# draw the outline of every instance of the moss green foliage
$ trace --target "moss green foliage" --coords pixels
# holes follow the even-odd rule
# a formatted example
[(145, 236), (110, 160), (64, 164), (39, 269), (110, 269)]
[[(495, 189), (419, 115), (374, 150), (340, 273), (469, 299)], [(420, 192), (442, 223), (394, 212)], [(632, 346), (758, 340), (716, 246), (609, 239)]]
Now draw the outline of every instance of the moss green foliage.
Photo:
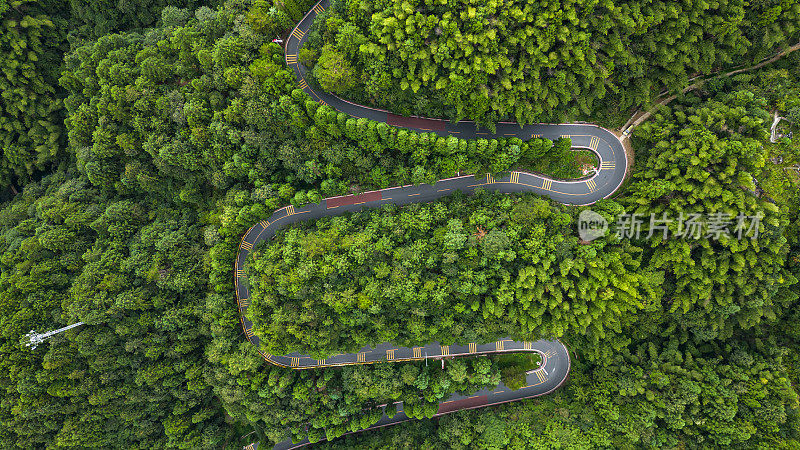
[(321, 17), (309, 39), (312, 46), (333, 45), (359, 73), (358, 85), (346, 93), (350, 98), (387, 107), (397, 112), (472, 119), (487, 124), (508, 118), (519, 122), (558, 121), (600, 109), (623, 109), (649, 102), (661, 88), (676, 89), (684, 86), (689, 77), (735, 63), (750, 63), (796, 41), (800, 28), (800, 4), (796, 1), (749, 4), (738, 0), (686, 4), (664, 1), (565, 1), (549, 2), (452, 0), (448, 1), (420, 0), (333, 0), (330, 10)]
[(515, 165), (517, 169), (543, 174), (559, 179), (575, 179), (584, 177), (583, 167), (587, 166), (598, 167), (599, 161), (597, 154), (587, 150), (571, 150), (571, 139), (558, 139), (551, 148), (539, 147), (538, 149), (522, 146), (522, 153), (524, 157), (517, 161)]
[[(681, 327), (691, 330), (698, 341), (729, 337), (738, 329), (748, 329), (767, 319), (772, 319), (799, 297), (792, 286), (798, 281), (786, 266), (789, 245), (785, 234), (791, 208), (796, 208), (796, 204), (775, 202), (755, 186), (766, 172), (763, 168), (767, 163), (762, 144), (767, 138), (766, 126), (771, 122), (765, 108), (768, 102), (748, 91), (733, 91), (696, 107), (677, 108), (644, 125), (638, 132), (650, 149), (643, 163), (643, 170), (634, 176), (626, 202), (633, 213), (674, 216), (700, 214), (709, 219), (715, 215), (727, 226), (727, 232), (716, 240), (705, 232), (700, 239), (672, 239), (665, 242), (651, 241), (650, 266), (666, 270), (670, 290), (665, 308), (677, 317)], [(739, 215), (761, 217), (762, 226), (756, 239), (738, 239)], [(672, 223), (673, 232), (678, 232), (678, 223)], [(743, 226), (750, 227), (750, 219)]]
[(800, 64), (800, 55), (792, 54), (782, 68), (767, 69), (755, 74), (746, 74), (738, 75), (734, 79), (716, 83), (708, 88), (723, 95), (728, 90), (746, 90), (767, 101), (769, 106), (768, 111), (773, 114), (766, 120), (770, 126), (775, 113), (787, 119), (779, 122), (778, 131), (784, 134), (793, 133), (793, 139), (781, 138), (777, 144), (764, 143), (763, 153), (765, 164), (758, 179), (758, 187), (762, 189), (766, 198), (780, 199), (781, 203), (792, 204), (800, 204), (800, 191), (796, 187), (800, 182), (800, 172), (795, 168), (800, 166), (800, 117), (795, 118), (793, 114), (800, 114), (800, 84), (797, 72), (788, 70), (784, 67)]
[(330, 45), (326, 45), (321, 49), (319, 59), (314, 67), (314, 73), (322, 88), (327, 91), (341, 94), (353, 89), (356, 85), (356, 75), (350, 63), (345, 59), (343, 55)]

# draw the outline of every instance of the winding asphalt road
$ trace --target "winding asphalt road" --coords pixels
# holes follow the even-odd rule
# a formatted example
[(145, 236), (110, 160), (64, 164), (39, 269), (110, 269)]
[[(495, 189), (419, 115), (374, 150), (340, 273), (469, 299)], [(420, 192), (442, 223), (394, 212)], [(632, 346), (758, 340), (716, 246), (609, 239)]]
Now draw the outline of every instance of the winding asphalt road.
[[(509, 352), (537, 352), (543, 361), (538, 369), (527, 374), (525, 387), (512, 391), (501, 383), (494, 390), (483, 390), (468, 396), (453, 394), (440, 404), (437, 416), (459, 410), (483, 407), (547, 394), (558, 388), (566, 379), (570, 369), (570, 359), (567, 349), (561, 342), (544, 340), (525, 342), (502, 339), (489, 344), (445, 345), (434, 343), (411, 348), (394, 346), (388, 343), (363, 348), (357, 353), (335, 355), (320, 361), (299, 353), (277, 356), (258, 350), (262, 357), (272, 364), (292, 369), (309, 369), (373, 363), (384, 361), (406, 361)], [(259, 349), (260, 339), (253, 333), (253, 324), (246, 314), (251, 293), (244, 268), (250, 255), (259, 243), (271, 240), (279, 230), (292, 223), (371, 208), (390, 203), (398, 205), (431, 201), (460, 190), (468, 193), (480, 188), (497, 190), (508, 193), (530, 191), (529, 187), (517, 181), (523, 173), (514, 172), (498, 180), (489, 175), (479, 181), (472, 175), (441, 180), (433, 185), (405, 186), (369, 192), (358, 195), (327, 198), (316, 204), (309, 204), (302, 207), (287, 206), (275, 211), (270, 218), (255, 225), (246, 232), (241, 242), (235, 264), (235, 283), (240, 319), (246, 338)], [(395, 424), (409, 419), (404, 413), (400, 404), (396, 415), (391, 418), (385, 415), (371, 429)], [(308, 441), (295, 444), (289, 440), (276, 444), (275, 449), (291, 449), (306, 445)]]
[(327, 92), (313, 89), (306, 81), (307, 68), (298, 61), (298, 52), (306, 39), (306, 35), (317, 15), (329, 7), (330, 0), (322, 0), (309, 11), (290, 34), (286, 41), (285, 60), (288, 66), (292, 68), (302, 89), (312, 98), (354, 118), (364, 118), (422, 132), (434, 132), (442, 136), (455, 136), (461, 138), (501, 138), (517, 137), (524, 140), (539, 137), (555, 140), (561, 137), (571, 138), (573, 148), (591, 150), (600, 157), (599, 170), (590, 178), (577, 181), (561, 181), (539, 175), (520, 173), (521, 182), (530, 186), (530, 190), (562, 203), (582, 205), (590, 204), (609, 196), (619, 188), (625, 176), (627, 168), (627, 158), (622, 143), (612, 132), (597, 126), (588, 124), (533, 124), (522, 126), (512, 122), (502, 122), (497, 125), (495, 134), (491, 134), (488, 130), (478, 129), (473, 121), (462, 121), (454, 124), (444, 120), (416, 117), (405, 117), (396, 115), (384, 110), (371, 108), (349, 102)]
[[(479, 188), (495, 190), (506, 193), (534, 192), (565, 204), (587, 205), (612, 195), (622, 183), (627, 170), (627, 157), (621, 142), (612, 132), (597, 126), (586, 124), (533, 124), (520, 127), (517, 123), (499, 123), (494, 134), (479, 128), (471, 120), (454, 123), (437, 119), (398, 116), (386, 111), (351, 103), (328, 93), (312, 89), (305, 80), (307, 69), (299, 63), (297, 55), (316, 16), (329, 7), (329, 0), (322, 0), (314, 6), (291, 33), (286, 43), (286, 64), (294, 70), (300, 86), (309, 96), (355, 118), (364, 118), (419, 131), (431, 131), (443, 136), (456, 136), (462, 138), (488, 138), (517, 137), (523, 139), (541, 137), (553, 140), (563, 137), (571, 138), (573, 147), (591, 150), (599, 156), (599, 169), (591, 177), (576, 181), (558, 180), (527, 172), (515, 172), (496, 178), (491, 175), (478, 179), (471, 175), (440, 180), (433, 185), (401, 186), (356, 195), (327, 198), (316, 204), (309, 204), (302, 207), (288, 206), (275, 211), (270, 218), (251, 227), (242, 238), (235, 264), (234, 278), (241, 323), (247, 339), (258, 348), (260, 340), (253, 332), (253, 324), (246, 316), (250, 293), (244, 269), (247, 259), (258, 243), (269, 240), (282, 228), (293, 223), (377, 207), (390, 203), (398, 205), (433, 201), (457, 190), (470, 193)], [(542, 365), (536, 370), (528, 373), (526, 386), (513, 392), (501, 383), (496, 389), (481, 391), (469, 396), (454, 394), (440, 404), (437, 416), (460, 410), (476, 408), (544, 395), (558, 388), (567, 378), (570, 368), (570, 358), (567, 348), (559, 341), (518, 342), (506, 338), (489, 344), (445, 345), (434, 343), (411, 348), (394, 346), (388, 343), (361, 349), (358, 353), (334, 355), (322, 361), (296, 353), (278, 356), (258, 351), (269, 363), (292, 369), (309, 369), (373, 363), (383, 361), (408, 361), (507, 352), (535, 352), (541, 355)], [(409, 419), (398, 404), (398, 414), (390, 418), (386, 415), (369, 429), (392, 425)], [(308, 440), (295, 444), (289, 440), (276, 444), (275, 449), (289, 449), (308, 445)]]

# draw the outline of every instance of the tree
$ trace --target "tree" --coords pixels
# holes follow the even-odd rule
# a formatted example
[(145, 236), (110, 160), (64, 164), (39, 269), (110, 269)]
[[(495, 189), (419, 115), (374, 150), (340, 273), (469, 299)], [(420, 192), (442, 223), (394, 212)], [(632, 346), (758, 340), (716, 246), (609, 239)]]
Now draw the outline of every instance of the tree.
[(314, 67), (314, 74), (323, 89), (327, 91), (341, 94), (347, 92), (355, 87), (356, 79), (355, 73), (349, 62), (346, 61), (343, 55), (336, 50), (333, 46), (327, 45), (321, 49), (319, 59)]
[[(160, 19), (166, 19), (173, 16), (179, 7), (188, 8), (182, 13), (188, 16), (188, 12), (202, 5), (214, 6), (215, 2), (207, 3), (194, 0), (165, 0), (147, 1), (135, 0), (121, 3), (108, 0), (98, 0), (87, 2), (76, 0), (69, 0), (70, 14), (78, 21), (78, 31), (90, 37), (95, 38), (116, 32), (139, 29), (154, 25)], [(174, 25), (169, 20), (165, 20), (166, 25)]]
[[(731, 337), (738, 327), (748, 329), (772, 317), (798, 298), (791, 288), (798, 280), (786, 269), (787, 241), (782, 235), (787, 223), (786, 210), (759, 196), (752, 182), (766, 175), (764, 157), (759, 139), (766, 139), (765, 123), (769, 120), (766, 111), (753, 105), (765, 104), (751, 93), (731, 92), (722, 99), (664, 116), (657, 122), (646, 125), (641, 132), (651, 146), (644, 170), (637, 175), (632, 187), (632, 196), (626, 203), (640, 214), (646, 209), (657, 217), (665, 213), (674, 218), (687, 217), (690, 213), (703, 215), (703, 221), (711, 221), (714, 216), (729, 226), (721, 235), (707, 234), (707, 226), (700, 236), (687, 235), (661, 242), (660, 238), (653, 238), (649, 263), (665, 270), (672, 287), (663, 308), (675, 319), (677, 328), (691, 330), (702, 340)], [(758, 237), (754, 231), (746, 235), (740, 218), (760, 217)], [(673, 234), (679, 232), (677, 220), (669, 226)], [(677, 119), (684, 123), (679, 132), (672, 122)]]
[(446, 4), (416, 4), (401, 2), (387, 6), (381, 1), (369, 1), (359, 7), (327, 10), (311, 33), (307, 46), (318, 50), (326, 46), (336, 46), (353, 69), (359, 88), (348, 89), (347, 96), (358, 102), (366, 102), (403, 114), (448, 117), (454, 121), (469, 118), (493, 130), (494, 122), (511, 119), (520, 123), (559, 122), (564, 116), (592, 118), (613, 116), (614, 122), (620, 121), (626, 108), (649, 104), (662, 89), (678, 90), (688, 85), (690, 76), (709, 73), (725, 66), (739, 64), (749, 65), (796, 41), (798, 12), (791, 2), (780, 5), (764, 2), (747, 9), (737, 0), (711, 4), (678, 5), (663, 2), (649, 3), (636, 2), (583, 4), (566, 1), (546, 5), (521, 2), (489, 3), (478, 9), (468, 1), (457, 1)]
[(63, 53), (66, 48), (65, 35), (66, 21), (62, 11), (54, 5), (29, 1), (9, 2), (2, 0), (0, 4), (0, 63), (4, 76), (0, 78), (0, 90), (2, 98), (0, 109), (0, 189), (16, 184), (27, 184), (36, 173), (49, 168), (52, 163), (63, 157), (63, 97), (56, 87)]

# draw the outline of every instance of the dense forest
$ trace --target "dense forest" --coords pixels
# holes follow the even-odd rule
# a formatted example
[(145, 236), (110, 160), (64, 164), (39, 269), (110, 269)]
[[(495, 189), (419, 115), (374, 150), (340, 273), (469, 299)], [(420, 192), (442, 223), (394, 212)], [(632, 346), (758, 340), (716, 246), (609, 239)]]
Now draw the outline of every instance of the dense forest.
[[(348, 116), (313, 101), (300, 89), (278, 43), (313, 4), (308, 1), (228, 0), (66, 1), (0, 0), (0, 393), (0, 448), (237, 448), (257, 440), (266, 446), (289, 437), (333, 438), (376, 422), (382, 405), (402, 400), (412, 417), (431, 417), (442, 397), (494, 386), (505, 376), (503, 363), (484, 357), (449, 360), (444, 368), (412, 362), (296, 372), (269, 365), (243, 337), (231, 277), (241, 234), (279, 207), (395, 185), (427, 183), (460, 172), (480, 175), (522, 168), (568, 179), (579, 175), (579, 161), (568, 140), (462, 139), (419, 133)], [(758, 71), (714, 79), (659, 110), (633, 134), (633, 175), (616, 196), (591, 207), (613, 223), (624, 213), (761, 215), (758, 239), (621, 239), (612, 235), (585, 244), (576, 237), (575, 218), (581, 210), (531, 195), (457, 194), (434, 203), (367, 211), (287, 227), (274, 241), (257, 248), (247, 268), (255, 289), (251, 314), (268, 351), (332, 354), (387, 340), (402, 343), (490, 341), (507, 336), (523, 339), (561, 337), (575, 358), (569, 381), (561, 390), (538, 399), (404, 424), (326, 444), (343, 448), (654, 447), (789, 448), (800, 445), (798, 283), (800, 275), (799, 182), (800, 58), (796, 52)], [(665, 90), (681, 89), (692, 76), (758, 61), (798, 41), (797, 1), (753, 3), (588, 2), (565, 4), (337, 1), (318, 18), (301, 58), (314, 68), (318, 84), (350, 99), (390, 107), (396, 112), (474, 119), (482, 123), (588, 119), (612, 125)], [(29, 330), (49, 331), (76, 322), (85, 323), (31, 350), (21, 340)], [(769, 128), (776, 111), (796, 137), (769, 142)], [(332, 64), (349, 65), (350, 80), (337, 80), (324, 70)], [(306, 314), (301, 322), (289, 314), (300, 308)]]
[[(800, 234), (798, 230), (798, 173), (787, 169), (800, 163), (800, 146), (785, 138), (775, 145), (765, 144), (769, 104), (797, 107), (797, 73), (775, 70), (715, 83), (699, 96), (690, 96), (670, 110), (665, 109), (637, 133), (638, 169), (622, 197), (592, 207), (608, 215), (625, 210), (660, 214), (665, 211), (701, 212), (742, 210), (764, 215), (758, 239), (673, 239), (662, 243), (659, 236), (641, 240), (635, 259), (641, 276), (649, 271), (660, 276), (657, 300), (642, 308), (631, 308), (617, 331), (605, 333), (599, 343), (587, 339), (592, 333), (571, 331), (561, 336), (580, 356), (566, 388), (550, 396), (488, 410), (461, 412), (434, 421), (402, 424), (390, 431), (353, 436), (329, 445), (336, 448), (415, 448), (419, 445), (448, 448), (576, 448), (679, 447), (790, 448), (800, 443), (798, 381), (797, 277), (800, 273)], [(315, 308), (335, 320), (323, 325), (334, 331), (316, 340), (308, 332), (319, 327), (277, 327), (266, 330), (276, 348), (326, 353), (338, 321), (368, 338), (388, 338), (364, 326), (384, 319), (362, 320), (376, 308), (393, 308), (383, 315), (401, 318), (397, 340), (418, 329), (437, 337), (436, 327), (465, 309), (457, 292), (448, 294), (443, 305), (423, 289), (438, 278), (451, 277), (441, 284), (452, 291), (469, 285), (449, 263), (457, 257), (468, 273), (476, 272), (470, 263), (487, 256), (484, 241), (492, 234), (502, 234), (504, 255), (514, 254), (496, 276), (539, 247), (541, 241), (509, 230), (509, 211), (526, 204), (525, 198), (486, 194), (429, 205), (415, 205), (395, 214), (387, 209), (321, 220), (287, 229), (275, 243), (257, 250), (253, 267), (255, 284), (270, 283), (262, 298), (254, 298), (254, 315), (265, 314), (266, 322), (278, 321), (296, 301), (311, 302), (317, 283), (327, 282), (326, 295)], [(595, 261), (615, 253), (616, 237), (582, 246), (575, 245), (574, 227), (560, 228), (547, 225), (548, 239), (572, 238), (574, 246), (544, 253), (541, 268), (581, 267), (576, 248), (596, 250)], [(488, 277), (477, 314), (454, 320), (448, 329), (457, 341), (460, 324), (476, 323), (474, 330), (461, 332), (464, 338), (480, 340), (481, 332), (493, 330), (486, 320), (504, 297)], [(524, 298), (507, 298), (508, 319), (537, 321), (540, 308), (524, 308)], [(399, 283), (376, 284), (403, 270), (421, 287), (402, 296), (393, 295)], [(465, 212), (444, 215), (469, 220), (428, 225), (429, 231), (414, 234), (427, 221), (436, 224), (436, 210), (443, 206)], [(347, 234), (373, 244), (369, 253), (349, 239), (331, 239), (337, 232), (357, 223), (359, 232)], [(546, 217), (564, 206), (551, 205), (518, 217)], [(591, 296), (591, 306), (618, 307), (610, 297)], [(376, 286), (391, 303), (377, 305), (370, 294)], [(343, 267), (354, 275), (333, 283), (331, 274)], [(472, 260), (450, 249), (453, 244), (472, 249)], [(551, 288), (535, 298), (543, 302), (560, 291)], [(524, 282), (528, 266), (507, 278)], [(424, 322), (426, 310), (433, 317), (427, 329), (411, 324)], [(570, 313), (582, 304), (579, 297), (569, 299)], [(405, 213), (409, 228), (398, 227), (396, 220)], [(516, 337), (525, 338), (525, 327), (515, 323)], [(409, 256), (417, 256), (418, 266), (408, 265)], [(314, 267), (304, 264), (305, 258), (315, 258)], [(525, 292), (518, 284), (513, 292), (519, 296)], [(417, 300), (427, 294), (424, 309)]]
[(439, 448), (472, 449), (520, 448), (541, 449), (570, 448), (580, 449), (601, 448), (793, 448), (798, 442), (796, 377), (791, 377), (796, 361), (784, 356), (793, 346), (796, 350), (797, 334), (783, 335), (775, 329), (764, 329), (746, 338), (697, 346), (666, 337), (650, 338), (630, 344), (625, 351), (600, 365), (580, 363), (574, 368), (567, 386), (545, 398), (512, 403), (487, 410), (462, 411), (431, 421), (411, 421), (388, 429), (349, 436), (318, 448), (355, 449), (394, 448)]
[[(626, 242), (596, 241), (590, 245), (581, 245), (574, 229), (574, 219), (564, 206), (552, 205), (532, 194), (510, 196), (482, 191), (473, 196), (455, 195), (433, 203), (364, 211), (352, 216), (339, 216), (301, 225), (312, 229), (287, 229), (267, 248), (257, 250), (248, 275), (254, 288), (248, 313), (269, 354), (284, 354), (295, 351), (323, 358), (337, 351), (353, 352), (366, 345), (390, 341), (402, 346), (434, 341), (445, 343), (490, 342), (500, 336), (510, 335), (523, 340), (577, 333), (596, 343), (616, 332), (640, 310), (647, 309), (659, 299), (663, 276), (640, 265), (641, 249)], [(622, 207), (611, 201), (601, 207), (610, 213)]]
[(559, 122), (568, 117), (597, 117), (598, 111), (612, 119), (624, 117), (626, 108), (651, 102), (661, 89), (680, 89), (695, 75), (706, 74), (730, 64), (749, 65), (772, 53), (777, 43), (796, 42), (800, 32), (800, 4), (796, 1), (748, 3), (736, 0), (713, 2), (681, 2), (628, 0), (527, 2), (523, 1), (421, 0), (333, 0), (330, 7), (316, 21), (300, 59), (313, 67), (313, 75), (322, 88), (361, 102), (378, 105), (400, 113), (473, 120), (487, 125), (500, 120), (512, 120), (522, 123)]
[[(298, 351), (323, 357), (340, 348), (350, 352), (360, 346), (388, 340), (403, 345), (439, 339), (445, 342), (488, 341), (501, 334), (523, 339), (545, 336), (560, 337), (578, 348), (587, 362), (578, 370), (584, 371), (560, 398), (530, 401), (532, 406), (511, 406), (497, 419), (487, 412), (471, 412), (440, 420), (437, 431), (425, 424), (429, 444), (459, 447), (531, 446), (543, 430), (560, 435), (558, 430), (544, 427), (535, 417), (549, 417), (542, 423), (559, 428), (572, 445), (617, 447), (630, 441), (649, 446), (756, 445), (798, 437), (798, 397), (791, 380), (796, 377), (796, 356), (787, 357), (795, 346), (796, 325), (775, 319), (794, 317), (798, 297), (797, 184), (786, 184), (784, 171), (767, 163), (770, 155), (764, 151), (767, 100), (749, 91), (727, 89), (703, 102), (696, 98), (661, 114), (639, 132), (640, 167), (622, 197), (592, 206), (612, 219), (624, 209), (643, 213), (737, 211), (764, 216), (758, 238), (717, 240), (710, 237), (661, 240), (658, 234), (636, 246), (615, 236), (580, 244), (571, 217), (578, 209), (554, 205), (530, 195), (512, 196), (484, 192), (471, 197), (455, 196), (433, 204), (391, 207), (304, 223), (282, 231), (274, 242), (257, 249), (250, 271), (255, 288), (249, 313), (270, 352)], [(403, 432), (369, 439), (362, 448), (381, 445), (408, 446), (420, 437)], [(580, 416), (553, 422), (554, 403)], [(515, 426), (519, 413), (532, 418), (527, 433)], [(798, 162), (797, 146), (783, 142), (772, 151), (788, 150)]]

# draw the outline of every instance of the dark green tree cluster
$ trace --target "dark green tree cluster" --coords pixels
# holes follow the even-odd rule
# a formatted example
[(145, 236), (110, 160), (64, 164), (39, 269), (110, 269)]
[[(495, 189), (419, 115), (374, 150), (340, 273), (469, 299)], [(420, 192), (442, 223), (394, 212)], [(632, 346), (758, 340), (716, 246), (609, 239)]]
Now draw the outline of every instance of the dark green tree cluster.
[(389, 429), (351, 436), (321, 447), (349, 449), (392, 448), (417, 448), (423, 441), (426, 448), (481, 449), (514, 448), (550, 449), (555, 448), (602, 449), (635, 448), (792, 448), (800, 444), (798, 395), (787, 376), (792, 369), (784, 354), (788, 349), (767, 338), (735, 340), (722, 344), (708, 344), (697, 348), (689, 343), (679, 344), (668, 337), (636, 343), (601, 367), (575, 361), (569, 383), (559, 391), (541, 399), (523, 401), (486, 410), (462, 411), (432, 421), (408, 422)]
[[(278, 355), (294, 351), (320, 358), (387, 341), (408, 347), (423, 342), (439, 341), (445, 344), (492, 341), (504, 335), (527, 339), (578, 333), (593, 341), (609, 340), (633, 314), (660, 300), (659, 274), (639, 265), (640, 249), (625, 242), (614, 244), (603, 241), (581, 246), (570, 211), (529, 194), (514, 197), (484, 191), (472, 196), (455, 195), (431, 204), (415, 204), (400, 208), (390, 205), (377, 210), (322, 219), (280, 231), (276, 240), (257, 249), (247, 269), (252, 291), (248, 315), (267, 352)], [(613, 202), (605, 207), (611, 210), (620, 208)]]
[(74, 22), (73, 34), (96, 38), (112, 33), (131, 30), (137, 30), (156, 25), (157, 21), (162, 18), (162, 13), (166, 18), (176, 15), (186, 15), (186, 11), (179, 8), (186, 8), (191, 10), (202, 7), (213, 7), (224, 2), (217, 0), (94, 0), (90, 1), (76, 0), (69, 0), (69, 11)]
[[(196, 214), (189, 209), (159, 206), (159, 202), (108, 197), (73, 170), (49, 175), (40, 185), (32, 184), (0, 213), (0, 364), (3, 370), (0, 439), (2, 448), (81, 447), (123, 448), (220, 448), (236, 431), (226, 424), (222, 410), (203, 374), (206, 363), (204, 353), (208, 337), (200, 318), (207, 275), (203, 263), (204, 247)], [(20, 338), (29, 330), (48, 331), (80, 320), (86, 324), (60, 335), (33, 351), (23, 346)]]
[[(690, 329), (698, 341), (729, 337), (738, 329), (748, 329), (765, 320), (773, 319), (798, 298), (796, 287), (797, 279), (787, 266), (789, 246), (786, 234), (790, 209), (798, 206), (774, 200), (758, 186), (768, 163), (762, 147), (767, 138), (766, 126), (770, 123), (765, 100), (748, 91), (735, 91), (696, 106), (674, 109), (643, 125), (638, 132), (649, 149), (623, 203), (634, 213), (662, 218), (664, 214), (674, 220), (669, 226), (673, 233), (680, 232), (681, 225), (677, 219), (684, 217), (683, 231), (687, 232), (690, 215), (697, 214), (709, 224), (716, 217), (723, 228), (714, 233), (707, 225), (698, 235), (662, 241), (658, 233), (654, 236), (647, 254), (647, 266), (665, 270), (667, 287), (663, 307), (669, 318), (682, 329)], [(760, 217), (757, 238), (752, 217)]]
[(63, 157), (63, 126), (62, 99), (57, 85), (62, 55), (66, 48), (66, 20), (55, 1), (36, 2), (27, 0), (0, 0), (0, 191), (13, 185), (26, 184), (35, 173), (44, 169), (58, 157)]
[(800, 31), (800, 4), (796, 1), (747, 3), (737, 0), (680, 4), (675, 2), (628, 0), (534, 2), (401, 0), (333, 0), (331, 8), (319, 17), (309, 41), (318, 61), (313, 73), (322, 86), (332, 88), (342, 80), (336, 92), (356, 100), (381, 105), (402, 114), (412, 113), (456, 119), (468, 118), (488, 125), (503, 119), (527, 123), (588, 115), (593, 110), (610, 108), (624, 109), (650, 102), (662, 88), (679, 89), (694, 75), (707, 73), (734, 63), (751, 63), (795, 41)]
[(64, 148), (64, 91), (59, 86), (58, 80), (63, 66), (64, 53), (68, 50), (68, 34), (72, 36), (70, 42), (74, 45), (86, 37), (97, 37), (113, 32), (153, 26), (160, 17), (167, 23), (190, 13), (174, 6), (196, 7), (205, 4), (210, 6), (219, 2), (186, 0), (79, 1), (53, 0), (42, 1), (22, 0), (0, 0), (0, 66), (3, 72), (0, 81), (0, 190), (26, 184), (48, 169), (52, 163), (65, 159)]

